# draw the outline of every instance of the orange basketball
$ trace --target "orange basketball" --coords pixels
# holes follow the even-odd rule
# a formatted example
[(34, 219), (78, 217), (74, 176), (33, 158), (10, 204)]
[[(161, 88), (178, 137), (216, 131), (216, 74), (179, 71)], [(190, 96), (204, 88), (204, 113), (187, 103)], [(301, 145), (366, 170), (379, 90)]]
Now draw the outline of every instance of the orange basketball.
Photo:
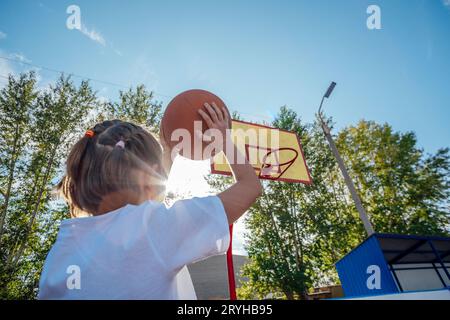
[(171, 100), (164, 113), (161, 123), (161, 135), (171, 149), (180, 143), (181, 141), (177, 134), (172, 135), (176, 129), (186, 129), (190, 135), (190, 151), (183, 149), (179, 152), (183, 156), (195, 160), (202, 160), (209, 157), (203, 155), (203, 149), (211, 142), (202, 142), (194, 135), (194, 126), (196, 120), (197, 122), (197, 129), (201, 123), (202, 133), (209, 128), (197, 111), (202, 108), (208, 113), (204, 107), (204, 103), (212, 104), (213, 102), (220, 108), (224, 107), (228, 113), (230, 120), (228, 128), (231, 128), (231, 117), (225, 103), (218, 97), (212, 93), (204, 90), (196, 89), (192, 89), (181, 93)]

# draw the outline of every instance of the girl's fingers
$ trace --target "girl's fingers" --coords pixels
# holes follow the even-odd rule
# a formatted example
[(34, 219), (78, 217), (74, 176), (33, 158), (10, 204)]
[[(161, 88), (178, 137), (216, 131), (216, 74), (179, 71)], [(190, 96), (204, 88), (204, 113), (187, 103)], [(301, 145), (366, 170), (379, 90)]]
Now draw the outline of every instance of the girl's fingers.
[(230, 119), (229, 120), (229, 116), (227, 110), (224, 108), (226, 107), (222, 107), (223, 119), (228, 123)]
[(218, 116), (217, 115), (213, 107), (207, 103), (204, 104), (204, 105), (208, 111), (211, 119), (215, 122), (219, 122)]
[(214, 109), (218, 117), (219, 121), (223, 121), (224, 118), (223, 117), (222, 111), (220, 109), (214, 102), (212, 102), (212, 106)]
[(199, 109), (198, 112), (203, 119), (205, 121), (209, 128), (212, 128), (214, 124), (212, 120), (208, 114), (204, 111), (201, 109)]

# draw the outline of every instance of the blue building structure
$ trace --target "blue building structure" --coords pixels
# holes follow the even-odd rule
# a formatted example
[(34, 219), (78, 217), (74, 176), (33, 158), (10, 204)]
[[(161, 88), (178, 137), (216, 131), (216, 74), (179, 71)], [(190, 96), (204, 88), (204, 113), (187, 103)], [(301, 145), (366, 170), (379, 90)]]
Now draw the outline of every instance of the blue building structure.
[(450, 289), (450, 238), (444, 237), (415, 236), (392, 234), (373, 234), (343, 258), (335, 264), (346, 297), (370, 296), (429, 290)]

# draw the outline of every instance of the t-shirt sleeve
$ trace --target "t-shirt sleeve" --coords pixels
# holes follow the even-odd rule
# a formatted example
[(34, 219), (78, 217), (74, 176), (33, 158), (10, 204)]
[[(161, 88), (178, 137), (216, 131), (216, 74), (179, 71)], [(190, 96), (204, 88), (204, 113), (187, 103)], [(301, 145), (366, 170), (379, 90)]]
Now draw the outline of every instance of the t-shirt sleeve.
[(170, 207), (165, 210), (159, 210), (152, 214), (148, 225), (149, 229), (149, 236), (163, 263), (168, 267), (174, 270), (178, 270), (185, 265), (205, 258), (214, 255), (226, 252), (229, 246), (230, 240), (228, 220), (222, 203), (219, 197), (215, 196), (207, 196), (209, 197), (195, 198), (177, 201)]

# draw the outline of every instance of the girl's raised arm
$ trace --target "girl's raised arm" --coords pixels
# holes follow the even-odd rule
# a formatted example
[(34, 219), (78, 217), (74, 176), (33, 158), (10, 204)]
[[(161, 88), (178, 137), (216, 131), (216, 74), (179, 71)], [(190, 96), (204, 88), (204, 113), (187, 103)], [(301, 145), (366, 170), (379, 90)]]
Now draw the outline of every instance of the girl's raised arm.
[(200, 108), (199, 113), (211, 129), (217, 129), (221, 131), (223, 138), (224, 152), (230, 165), (235, 181), (234, 185), (217, 195), (221, 200), (226, 212), (229, 224), (234, 223), (238, 218), (244, 214), (261, 194), (262, 190), (261, 184), (253, 168), (232, 142), (229, 131), (227, 129), (230, 122), (228, 112), (224, 109), (221, 110), (215, 103), (210, 104), (205, 103), (206, 112)]

